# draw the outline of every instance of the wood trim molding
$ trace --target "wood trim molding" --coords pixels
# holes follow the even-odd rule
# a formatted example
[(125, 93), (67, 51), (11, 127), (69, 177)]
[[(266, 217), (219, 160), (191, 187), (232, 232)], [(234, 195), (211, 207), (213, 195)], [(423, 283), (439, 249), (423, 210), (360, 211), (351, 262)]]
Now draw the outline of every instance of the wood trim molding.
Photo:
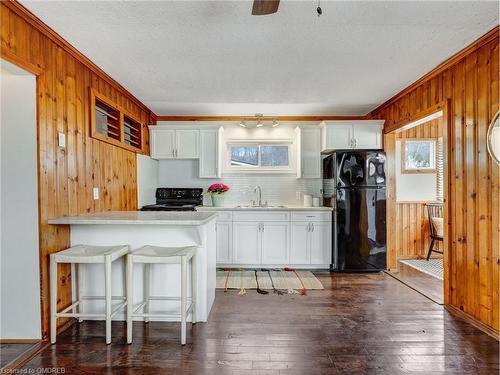
[(444, 308), (453, 315), (460, 319), (464, 320), (464, 321), (490, 336), (498, 341), (499, 341), (499, 332), (491, 327), (483, 323), (477, 319), (454, 306), (450, 304), (444, 304)]
[(443, 111), (443, 115), (440, 118), (444, 117), (445, 113), (444, 111), (447, 105), (446, 101), (443, 101), (426, 109), (407, 116), (399, 121), (393, 124), (384, 127), (384, 134), (395, 132), (400, 129), (404, 128), (411, 123), (415, 122), (440, 111)]
[[(134, 96), (125, 88), (74, 47), (57, 33), (16, 0), (2, 1), (3, 6), (4, 5), (23, 19), (55, 43), (101, 78), (110, 84), (119, 91), (126, 96), (143, 110), (150, 112), (153, 112), (148, 108), (138, 99)], [(2, 48), (2, 55), (3, 57), (5, 48)], [(42, 68), (38, 68), (42, 72)]]
[(366, 120), (368, 116), (264, 116), (260, 117), (250, 116), (196, 116), (156, 116), (156, 121), (259, 121), (257, 120), (266, 121), (316, 121), (339, 120)]
[(499, 38), (500, 32), (500, 25), (497, 25), (492, 29), (478, 39), (473, 42), (444, 61), (435, 68), (401, 91), (373, 110), (367, 115), (369, 117), (384, 108), (395, 102), (422, 84), (438, 75), (474, 51), (486, 44), (494, 40)]
[(3, 44), (1, 47), (0, 54), (1, 58), (31, 73), (36, 76), (43, 74), (43, 69), (36, 65), (30, 63), (25, 60), (20, 58), (7, 49)]

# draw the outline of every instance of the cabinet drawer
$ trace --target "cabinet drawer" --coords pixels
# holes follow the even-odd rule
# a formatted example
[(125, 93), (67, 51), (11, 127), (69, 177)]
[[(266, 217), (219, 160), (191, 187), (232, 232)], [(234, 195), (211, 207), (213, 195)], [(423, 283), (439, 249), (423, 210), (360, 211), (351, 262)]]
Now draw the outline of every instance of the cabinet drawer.
[(313, 221), (322, 222), (332, 222), (332, 211), (302, 211), (300, 212), (292, 212), (291, 221), (296, 222), (305, 222), (303, 221), (309, 222)]
[(217, 221), (232, 221), (233, 216), (233, 212), (231, 211), (217, 211)]
[(290, 212), (286, 211), (270, 212), (254, 211), (250, 212), (248, 211), (244, 212), (233, 212), (233, 221), (255, 221), (259, 222), (274, 221), (290, 221)]

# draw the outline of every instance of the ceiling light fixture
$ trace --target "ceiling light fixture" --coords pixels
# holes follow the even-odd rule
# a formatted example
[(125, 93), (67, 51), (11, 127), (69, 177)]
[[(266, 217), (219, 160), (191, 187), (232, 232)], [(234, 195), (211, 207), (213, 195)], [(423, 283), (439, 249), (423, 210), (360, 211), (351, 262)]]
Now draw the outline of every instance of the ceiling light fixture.
[(241, 121), (239, 124), (239, 126), (244, 127), (242, 128), (246, 128), (246, 126), (244, 122), (245, 121)]
[(263, 125), (261, 121), (259, 120), (256, 126), (258, 128), (262, 127)]
[(274, 120), (272, 126), (273, 128), (278, 126), (279, 124), (280, 123), (276, 120)]

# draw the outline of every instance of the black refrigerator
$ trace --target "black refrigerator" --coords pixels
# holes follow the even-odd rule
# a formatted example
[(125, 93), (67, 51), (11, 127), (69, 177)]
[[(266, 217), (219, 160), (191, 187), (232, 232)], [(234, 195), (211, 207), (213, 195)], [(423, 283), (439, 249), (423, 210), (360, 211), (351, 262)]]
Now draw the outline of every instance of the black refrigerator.
[(334, 208), (333, 230), (332, 269), (339, 272), (377, 272), (386, 269), (386, 184), (385, 165), (386, 157), (384, 152), (378, 151), (362, 150), (364, 151), (339, 151), (323, 156), (323, 191), (324, 205)]

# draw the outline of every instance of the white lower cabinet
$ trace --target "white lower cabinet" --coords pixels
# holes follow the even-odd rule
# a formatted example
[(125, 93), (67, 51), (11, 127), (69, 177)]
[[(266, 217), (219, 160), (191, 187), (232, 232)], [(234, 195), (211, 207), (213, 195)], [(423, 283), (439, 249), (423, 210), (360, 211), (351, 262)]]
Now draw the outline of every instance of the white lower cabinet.
[(290, 264), (309, 264), (309, 256), (308, 252), (309, 244), (309, 232), (308, 234), (309, 223), (292, 222), (291, 227), (291, 241), (290, 260)]
[(233, 264), (261, 264), (260, 249), (261, 238), (260, 233), (261, 223), (255, 222), (233, 222)]
[[(296, 267), (313, 268), (327, 267), (331, 263), (332, 243), (332, 233), (331, 212), (273, 212), (263, 213), (241, 211), (231, 213), (227, 211), (221, 211), (216, 225), (217, 233), (217, 264), (225, 266), (252, 267), (260, 265), (281, 267), (285, 265), (291, 265)], [(262, 221), (257, 221), (258, 217)]]
[(305, 223), (297, 222), (293, 222), (291, 226), (291, 239), (290, 264), (295, 265), (300, 265), (304, 264), (313, 265), (323, 265), (330, 264), (332, 251), (331, 243), (331, 237), (332, 233), (331, 222), (309, 222)]
[(329, 264), (331, 263), (332, 247), (332, 222), (312, 222), (309, 233), (310, 241), (310, 264), (316, 265)]
[(262, 240), (261, 244), (262, 250), (262, 264), (270, 265), (273, 264), (288, 264), (289, 232), (290, 234), (290, 223), (286, 222), (266, 222), (261, 224), (261, 234)]
[(216, 223), (217, 240), (217, 255), (216, 259), (217, 263), (223, 264), (227, 264), (232, 263), (233, 259), (232, 258), (232, 236), (233, 232), (232, 227), (232, 222), (226, 222), (222, 221)]

